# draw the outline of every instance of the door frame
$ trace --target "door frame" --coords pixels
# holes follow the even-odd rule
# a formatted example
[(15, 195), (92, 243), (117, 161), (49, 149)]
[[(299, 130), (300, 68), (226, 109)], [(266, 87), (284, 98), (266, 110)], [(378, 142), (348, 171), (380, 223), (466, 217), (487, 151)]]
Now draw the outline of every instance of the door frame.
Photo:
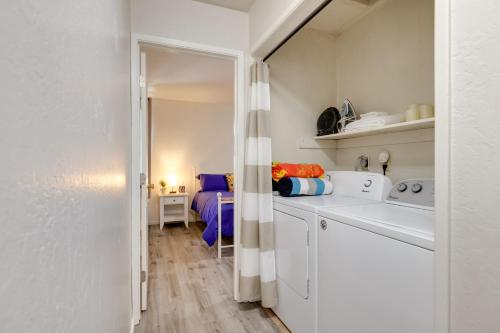
[(452, 199), (451, 178), (451, 130), (452, 126), (451, 121), (451, 0), (435, 0), (434, 21), (434, 55), (435, 111), (435, 235), (435, 262), (434, 295), (435, 299), (434, 320), (435, 324), (434, 333), (450, 333), (450, 255), (451, 211), (450, 204)]
[(140, 52), (141, 45), (153, 45), (196, 52), (211, 55), (226, 57), (233, 59), (235, 64), (234, 71), (234, 122), (233, 133), (234, 137), (233, 164), (235, 200), (234, 219), (234, 262), (233, 277), (234, 299), (238, 300), (239, 283), (238, 279), (239, 261), (239, 238), (241, 209), (242, 185), (244, 158), (246, 104), (245, 83), (248, 79), (245, 74), (246, 62), (246, 56), (243, 51), (192, 42), (135, 33), (131, 33), (131, 126), (132, 130), (131, 141), (131, 167), (130, 182), (131, 204), (131, 272), (132, 318), (135, 326), (139, 323), (141, 315), (140, 304), (140, 180), (139, 172), (140, 163), (140, 92), (139, 88)]

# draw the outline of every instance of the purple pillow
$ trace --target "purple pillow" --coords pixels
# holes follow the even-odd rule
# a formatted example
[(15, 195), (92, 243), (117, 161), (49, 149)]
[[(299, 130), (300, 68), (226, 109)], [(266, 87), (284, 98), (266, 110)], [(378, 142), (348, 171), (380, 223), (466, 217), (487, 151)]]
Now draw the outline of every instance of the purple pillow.
[(225, 174), (201, 174), (196, 177), (200, 179), (201, 191), (205, 192), (208, 191), (228, 191), (228, 187)]

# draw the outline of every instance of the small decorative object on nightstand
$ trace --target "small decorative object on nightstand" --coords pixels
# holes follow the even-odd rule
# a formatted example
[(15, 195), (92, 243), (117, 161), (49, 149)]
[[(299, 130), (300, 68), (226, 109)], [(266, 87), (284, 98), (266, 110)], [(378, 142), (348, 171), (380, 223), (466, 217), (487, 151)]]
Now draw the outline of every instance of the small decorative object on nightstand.
[(159, 195), (160, 207), (160, 229), (162, 229), (165, 223), (175, 222), (179, 222), (183, 221), (187, 229), (188, 227), (188, 193), (175, 193), (173, 194), (167, 193)]
[(180, 185), (179, 188), (179, 193), (185, 193), (186, 189), (185, 185)]
[(160, 183), (161, 188), (160, 189), (160, 193), (163, 194), (165, 193), (166, 189), (166, 182), (164, 180), (160, 180), (159, 185)]

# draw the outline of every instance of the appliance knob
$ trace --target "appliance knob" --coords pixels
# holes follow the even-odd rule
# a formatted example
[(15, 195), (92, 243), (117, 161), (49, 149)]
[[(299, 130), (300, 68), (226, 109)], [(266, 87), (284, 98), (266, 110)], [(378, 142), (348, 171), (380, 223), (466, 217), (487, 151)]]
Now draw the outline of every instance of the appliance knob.
[(398, 191), (400, 192), (404, 192), (406, 191), (408, 187), (406, 183), (400, 183), (397, 188)]
[(418, 193), (422, 191), (423, 187), (421, 184), (415, 183), (417, 184), (413, 184), (412, 188), (412, 192), (414, 193)]
[(322, 230), (326, 230), (327, 228), (327, 222), (325, 220), (321, 220), (320, 223), (321, 228)]

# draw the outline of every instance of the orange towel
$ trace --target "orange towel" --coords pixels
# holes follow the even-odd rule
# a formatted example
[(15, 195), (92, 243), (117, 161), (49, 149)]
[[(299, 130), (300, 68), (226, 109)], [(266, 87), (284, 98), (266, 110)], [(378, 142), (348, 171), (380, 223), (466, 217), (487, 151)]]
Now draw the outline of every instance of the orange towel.
[(289, 177), (312, 178), (318, 178), (324, 176), (324, 169), (320, 165), (316, 164), (301, 164), (279, 163), (273, 163), (272, 170), (272, 176), (273, 180), (278, 181), (284, 177)]

